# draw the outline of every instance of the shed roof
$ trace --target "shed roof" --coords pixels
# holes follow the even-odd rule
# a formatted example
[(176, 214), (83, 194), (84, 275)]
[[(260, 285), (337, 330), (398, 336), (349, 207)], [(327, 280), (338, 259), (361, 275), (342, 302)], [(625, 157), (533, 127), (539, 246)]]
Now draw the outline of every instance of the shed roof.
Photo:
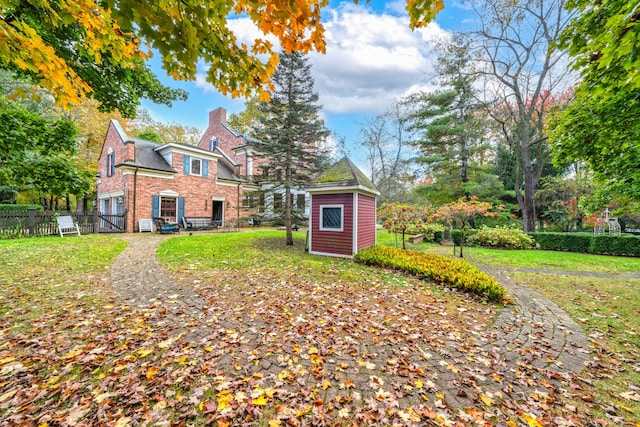
[(340, 160), (325, 171), (308, 186), (307, 190), (311, 192), (316, 191), (320, 191), (330, 189), (357, 189), (374, 194), (378, 194), (378, 192), (369, 178), (345, 156)]

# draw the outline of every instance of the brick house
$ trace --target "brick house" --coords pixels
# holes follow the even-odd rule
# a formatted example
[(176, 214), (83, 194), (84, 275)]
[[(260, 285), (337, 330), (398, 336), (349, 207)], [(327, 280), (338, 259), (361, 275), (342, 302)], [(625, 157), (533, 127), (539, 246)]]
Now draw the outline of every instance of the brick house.
[(360, 250), (376, 244), (376, 198), (379, 193), (371, 182), (348, 158), (344, 157), (312, 182), (307, 188), (311, 198), (309, 225), (309, 253), (314, 254), (341, 257), (351, 257)]
[[(260, 154), (260, 141), (248, 135), (240, 133), (230, 128), (226, 122), (226, 109), (219, 107), (209, 113), (209, 123), (197, 147), (211, 151), (217, 147), (218, 151), (236, 167), (238, 176), (243, 177), (249, 182), (259, 185), (262, 191), (254, 194), (249, 192), (244, 195), (243, 208), (251, 210), (256, 210), (263, 216), (268, 218), (274, 216), (274, 212), (284, 207), (284, 190), (277, 189), (270, 185), (263, 182), (266, 174), (277, 176), (279, 172), (277, 167), (267, 166), (269, 161)], [(303, 188), (291, 189), (292, 204), (308, 218), (310, 202)]]
[(127, 212), (126, 231), (138, 231), (138, 220), (159, 217), (180, 223), (183, 217), (206, 217), (223, 224), (251, 214), (252, 210), (242, 208), (243, 196), (260, 188), (242, 176), (242, 165), (215, 145), (208, 145), (205, 137), (198, 146), (179, 143), (160, 144), (128, 136), (117, 121), (112, 120), (109, 125), (98, 163), (98, 207), (102, 214), (120, 214)]

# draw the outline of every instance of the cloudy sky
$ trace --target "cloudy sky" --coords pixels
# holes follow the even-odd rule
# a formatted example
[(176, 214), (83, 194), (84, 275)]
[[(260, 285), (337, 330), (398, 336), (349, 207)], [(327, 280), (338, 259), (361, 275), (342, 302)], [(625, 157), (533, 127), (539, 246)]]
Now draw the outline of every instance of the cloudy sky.
[[(323, 107), (322, 114), (328, 128), (346, 140), (349, 147), (357, 141), (360, 125), (366, 118), (382, 113), (390, 104), (393, 99), (414, 92), (427, 85), (432, 75), (432, 43), (435, 39), (448, 36), (449, 31), (463, 30), (465, 10), (452, 2), (446, 2), (445, 7), (436, 20), (425, 28), (411, 32), (408, 26), (408, 19), (403, 2), (373, 0), (368, 3), (362, 1), (357, 6), (353, 2), (335, 1), (323, 10), (323, 19), (326, 31), (326, 54), (310, 53), (310, 59), (316, 89)], [(206, 69), (204, 64), (196, 82), (175, 82), (165, 76), (158, 63), (152, 63), (152, 68), (168, 86), (184, 88), (189, 94), (189, 101), (175, 103), (171, 109), (146, 102), (142, 103), (154, 119), (168, 123), (174, 122), (203, 129), (207, 126), (208, 112), (220, 106), (226, 108), (229, 114), (243, 111), (243, 100), (221, 96), (204, 78)], [(230, 25), (240, 38), (258, 36), (250, 21), (238, 18)]]

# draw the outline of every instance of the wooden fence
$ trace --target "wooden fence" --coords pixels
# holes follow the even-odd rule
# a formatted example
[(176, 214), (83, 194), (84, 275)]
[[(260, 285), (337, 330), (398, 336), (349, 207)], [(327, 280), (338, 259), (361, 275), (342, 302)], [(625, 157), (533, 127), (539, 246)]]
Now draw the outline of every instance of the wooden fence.
[(56, 216), (70, 215), (79, 226), (81, 234), (113, 232), (126, 232), (126, 213), (121, 215), (108, 215), (102, 214), (96, 211), (84, 212), (73, 212), (63, 211), (49, 212), (51, 211), (40, 212), (33, 208), (29, 208), (21, 211), (6, 210), (0, 210), (0, 238), (15, 238), (27, 236), (42, 236), (58, 234), (56, 220)]

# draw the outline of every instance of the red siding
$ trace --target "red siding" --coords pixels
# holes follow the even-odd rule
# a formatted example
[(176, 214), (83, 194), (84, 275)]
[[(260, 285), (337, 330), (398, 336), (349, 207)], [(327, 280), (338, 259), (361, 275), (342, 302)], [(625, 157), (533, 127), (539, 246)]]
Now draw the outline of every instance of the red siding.
[(375, 221), (376, 215), (376, 203), (374, 197), (358, 194), (358, 203), (357, 250), (360, 250), (374, 245), (375, 241), (376, 225)]
[[(342, 194), (316, 194), (312, 195), (312, 212), (311, 251), (342, 255), (353, 255), (353, 193), (344, 193)], [(343, 232), (323, 231), (319, 230), (320, 224), (320, 205), (344, 205), (343, 216)]]

